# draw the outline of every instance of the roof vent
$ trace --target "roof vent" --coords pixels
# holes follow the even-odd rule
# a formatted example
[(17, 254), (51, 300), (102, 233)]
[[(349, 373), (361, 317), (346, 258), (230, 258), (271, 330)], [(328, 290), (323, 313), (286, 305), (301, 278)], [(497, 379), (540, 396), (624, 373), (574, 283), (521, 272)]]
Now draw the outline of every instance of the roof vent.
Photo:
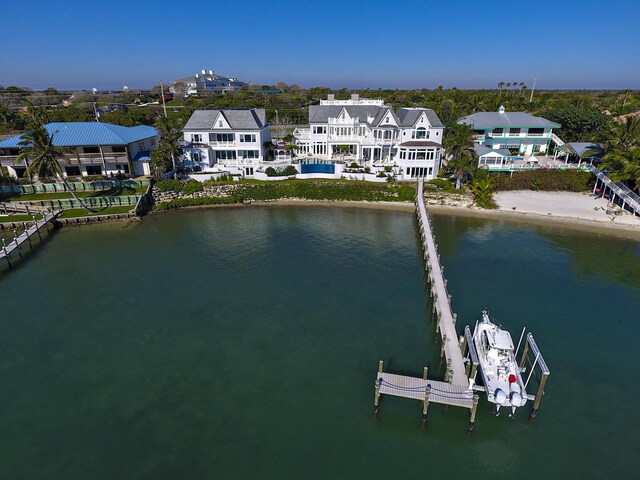
[(499, 113), (505, 113), (505, 107), (501, 105), (498, 110)]

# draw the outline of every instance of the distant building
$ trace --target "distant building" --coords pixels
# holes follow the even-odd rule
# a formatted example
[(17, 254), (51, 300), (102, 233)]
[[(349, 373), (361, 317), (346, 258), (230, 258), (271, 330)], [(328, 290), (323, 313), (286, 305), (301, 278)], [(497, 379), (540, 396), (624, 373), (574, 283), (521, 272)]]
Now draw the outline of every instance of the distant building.
[(246, 176), (254, 176), (254, 171), (265, 159), (266, 153), (265, 142), (271, 142), (271, 136), (264, 109), (245, 109), (241, 110), (225, 109), (213, 109), (209, 110), (195, 110), (183, 129), (185, 145), (183, 149), (187, 166), (196, 166), (205, 171), (214, 168), (223, 168), (233, 173), (240, 173)]
[(195, 75), (181, 78), (174, 81), (169, 88), (170, 93), (177, 93), (181, 89), (175, 84), (185, 84), (184, 91), (186, 96), (195, 95), (204, 92), (210, 92), (214, 94), (222, 95), (228, 92), (233, 92), (248, 84), (231, 77), (227, 77), (216, 74), (211, 70), (207, 71), (203, 69), (200, 73), (196, 73)]
[[(98, 122), (56, 122), (45, 125), (46, 129), (53, 138), (53, 146), (61, 148), (62, 152), (58, 160), (64, 176), (114, 175), (118, 173), (137, 175), (150, 175), (149, 163), (151, 150), (157, 146), (157, 132), (155, 128), (143, 125), (127, 127)], [(29, 159), (18, 161), (17, 157), (23, 148), (20, 144), (23, 135), (17, 135), (0, 142), (0, 166), (6, 168), (10, 176), (20, 178), (25, 177), (29, 163)]]
[(508, 112), (501, 106), (497, 112), (479, 112), (459, 119), (457, 123), (470, 125), (475, 132), (475, 142), (495, 151), (505, 149), (516, 155), (534, 155), (538, 154), (545, 155), (550, 151), (550, 143), (559, 145), (563, 143), (553, 132), (553, 128), (557, 129), (562, 126), (541, 117), (537, 117), (524, 112)]
[(363, 163), (372, 170), (379, 170), (385, 167), (393, 167), (399, 179), (423, 178), (432, 179), (438, 175), (442, 154), (442, 142), (444, 126), (433, 110), (425, 108), (401, 108), (396, 112), (382, 100), (370, 99), (362, 99), (354, 93), (349, 100), (336, 100), (334, 95), (330, 95), (318, 105), (309, 107), (309, 128), (298, 128), (294, 132), (300, 155), (306, 155), (322, 161), (351, 159)]

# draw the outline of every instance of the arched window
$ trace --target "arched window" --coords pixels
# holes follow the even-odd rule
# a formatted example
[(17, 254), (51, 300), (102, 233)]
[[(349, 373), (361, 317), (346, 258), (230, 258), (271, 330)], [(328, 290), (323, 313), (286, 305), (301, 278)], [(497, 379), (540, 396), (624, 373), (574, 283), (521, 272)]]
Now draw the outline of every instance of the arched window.
[(423, 127), (419, 127), (413, 132), (412, 137), (414, 139), (424, 139), (428, 138), (426, 129)]

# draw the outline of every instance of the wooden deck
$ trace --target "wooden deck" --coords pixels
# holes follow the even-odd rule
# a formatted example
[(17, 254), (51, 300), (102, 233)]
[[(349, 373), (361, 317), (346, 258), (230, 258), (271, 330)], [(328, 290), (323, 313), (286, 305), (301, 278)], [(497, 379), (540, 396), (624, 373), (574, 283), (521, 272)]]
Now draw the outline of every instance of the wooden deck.
[(435, 239), (426, 210), (423, 192), (423, 181), (419, 181), (416, 200), (418, 221), (427, 269), (432, 290), (433, 302), (439, 323), (439, 329), (444, 348), (444, 352), (450, 371), (449, 379), (452, 384), (462, 387), (467, 387), (469, 382), (466, 374), (463, 356), (459, 346), (455, 323), (455, 316), (452, 310), (446, 283), (436, 246)]
[(29, 241), (30, 237), (38, 233), (41, 228), (45, 227), (47, 223), (52, 221), (55, 219), (59, 212), (49, 212), (44, 214), (43, 218), (37, 221), (31, 226), (29, 227), (20, 235), (16, 239), (4, 244), (5, 245), (0, 246), (0, 259), (9, 259), (13, 253), (17, 250), (20, 255), (23, 244)]
[(430, 387), (429, 402), (436, 403), (472, 409), (473, 404), (474, 391), (464, 387), (430, 379), (425, 379), (400, 375), (384, 372), (377, 375), (377, 379), (380, 383), (380, 394), (395, 396), (423, 401), (425, 397), (426, 386)]

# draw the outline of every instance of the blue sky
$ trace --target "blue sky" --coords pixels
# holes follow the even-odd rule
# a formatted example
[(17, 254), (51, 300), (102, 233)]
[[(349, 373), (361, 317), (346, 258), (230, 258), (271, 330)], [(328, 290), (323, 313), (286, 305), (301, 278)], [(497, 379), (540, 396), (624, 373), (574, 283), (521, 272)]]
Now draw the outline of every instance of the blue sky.
[(145, 88), (196, 72), (204, 68), (257, 84), (287, 83), (338, 88), (434, 88), (439, 85), (462, 88), (494, 88), (499, 81), (532, 83), (534, 77), (538, 77), (538, 88), (627, 88), (640, 89), (640, 1), (539, 0), (527, 2), (501, 1), (393, 1), (276, 1), (214, 1), (188, 2), (159, 0), (63, 1), (22, 0), (2, 2), (0, 37), (0, 86), (18, 85), (41, 89), (51, 86), (62, 89), (119, 88), (124, 84), (132, 88)]

